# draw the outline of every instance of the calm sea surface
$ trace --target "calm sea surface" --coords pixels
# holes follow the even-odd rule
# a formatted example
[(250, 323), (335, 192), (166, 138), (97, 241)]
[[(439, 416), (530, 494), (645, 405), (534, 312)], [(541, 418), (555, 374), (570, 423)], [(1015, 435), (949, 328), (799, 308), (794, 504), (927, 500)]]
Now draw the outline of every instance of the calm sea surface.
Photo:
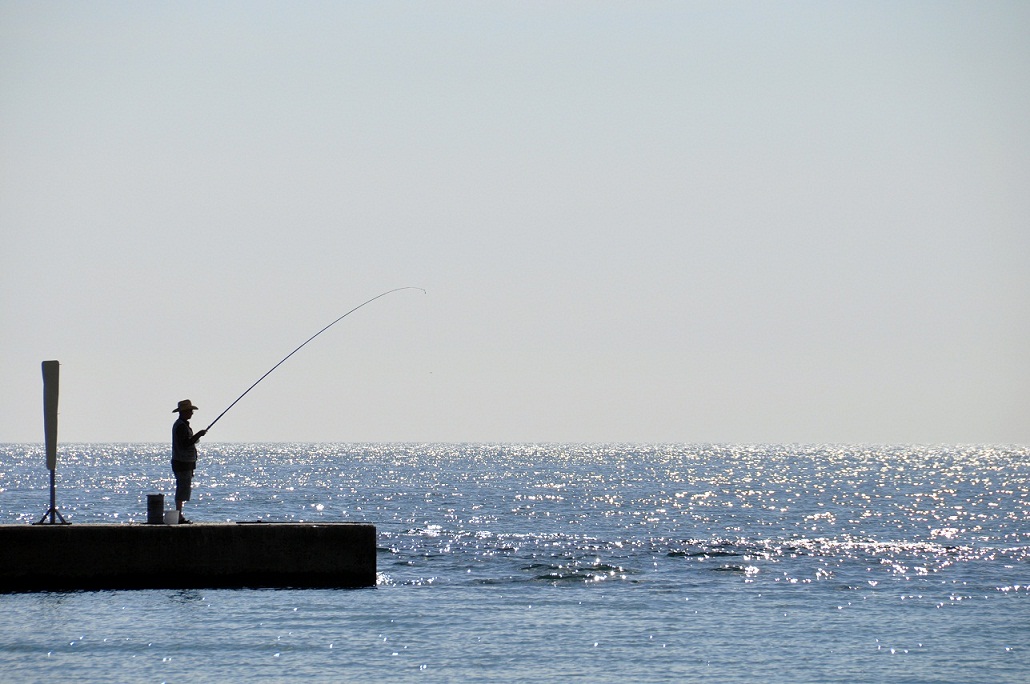
[[(381, 681), (497, 681), (1028, 682), (1030, 673), (1030, 447), (770, 446), (671, 445), (203, 444), (189, 516), (196, 521), (368, 521), (378, 528), (378, 587), (353, 590), (260, 590), (68, 592), (0, 595), (0, 681), (191, 682), (238, 680)], [(147, 493), (173, 492), (167, 444), (62, 445), (58, 467), (58, 507), (69, 522), (144, 522)], [(48, 476), (39, 445), (0, 445), (0, 524), (35, 523), (48, 507)]]

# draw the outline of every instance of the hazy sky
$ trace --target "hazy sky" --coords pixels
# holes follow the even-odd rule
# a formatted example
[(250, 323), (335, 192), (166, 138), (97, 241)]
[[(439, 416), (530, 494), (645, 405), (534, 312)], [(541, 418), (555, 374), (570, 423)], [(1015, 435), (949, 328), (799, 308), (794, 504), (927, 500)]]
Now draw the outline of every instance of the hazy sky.
[(200, 406), (193, 427), (202, 428), (284, 355), (345, 311), (394, 286), (424, 287), (389, 295), (350, 315), (271, 374), (214, 427), (209, 441), (1030, 442), (1030, 4), (1023, 2), (15, 2), (0, 0), (0, 442), (43, 440), (41, 360), (61, 360), (61, 441), (168, 441), (176, 401), (188, 397)]

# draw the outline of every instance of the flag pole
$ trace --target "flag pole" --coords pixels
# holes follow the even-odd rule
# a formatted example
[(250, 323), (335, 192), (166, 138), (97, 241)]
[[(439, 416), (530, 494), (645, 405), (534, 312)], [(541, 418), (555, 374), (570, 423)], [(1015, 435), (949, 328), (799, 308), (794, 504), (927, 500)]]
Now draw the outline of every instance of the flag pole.
[(46, 464), (49, 471), (50, 504), (49, 508), (40, 520), (34, 524), (68, 524), (56, 507), (56, 475), (58, 402), (59, 390), (59, 362), (55, 360), (42, 361), (44, 418)]

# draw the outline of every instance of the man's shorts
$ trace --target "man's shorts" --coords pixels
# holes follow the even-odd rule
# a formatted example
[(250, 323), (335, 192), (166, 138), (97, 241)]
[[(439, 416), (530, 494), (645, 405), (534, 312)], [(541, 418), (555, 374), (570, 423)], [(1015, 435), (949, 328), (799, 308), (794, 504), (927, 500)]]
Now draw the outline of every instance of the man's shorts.
[(171, 463), (176, 482), (175, 499), (177, 502), (190, 500), (193, 473), (195, 469), (195, 463), (175, 460), (173, 459)]

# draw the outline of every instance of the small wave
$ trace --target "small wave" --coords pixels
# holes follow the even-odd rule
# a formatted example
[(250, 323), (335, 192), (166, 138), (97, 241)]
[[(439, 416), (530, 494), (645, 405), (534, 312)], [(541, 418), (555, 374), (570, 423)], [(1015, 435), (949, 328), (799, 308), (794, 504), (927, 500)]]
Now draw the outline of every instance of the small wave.
[(525, 571), (534, 573), (534, 580), (554, 583), (571, 582), (597, 582), (611, 580), (627, 580), (630, 576), (639, 574), (639, 571), (621, 566), (601, 562), (584, 565), (564, 564), (532, 563), (521, 568)]
[(725, 572), (744, 575), (747, 576), (753, 576), (759, 573), (759, 568), (751, 565), (746, 565), (728, 564), (713, 568), (712, 571), (717, 572)]
[(702, 558), (725, 557), (739, 557), (745, 554), (737, 552), (718, 551), (706, 550), (691, 551), (679, 550), (675, 550), (667, 553), (667, 557), (698, 557)]

